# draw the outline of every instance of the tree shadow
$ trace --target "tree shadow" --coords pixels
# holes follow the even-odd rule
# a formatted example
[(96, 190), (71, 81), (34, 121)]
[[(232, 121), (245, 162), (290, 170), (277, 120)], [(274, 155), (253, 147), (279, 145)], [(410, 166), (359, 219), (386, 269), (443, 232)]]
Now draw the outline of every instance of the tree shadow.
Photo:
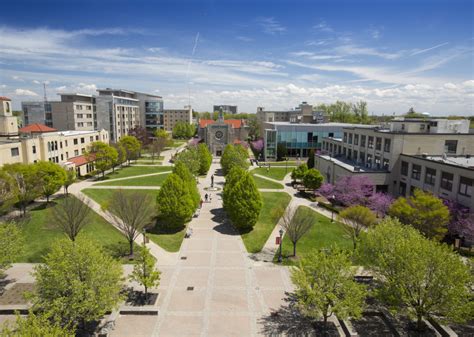
[(231, 224), (228, 219), (226, 214), (223, 208), (212, 209), (210, 212), (213, 215), (212, 220), (218, 223), (219, 224), (212, 229), (224, 235), (229, 235), (234, 236), (239, 234)]
[(217, 176), (224, 176), (222, 168), (219, 168), (215, 170), (214, 175)]
[(337, 330), (333, 323), (331, 324), (326, 332), (322, 331), (322, 327), (319, 322), (315, 322), (301, 314), (296, 305), (297, 302), (295, 294), (286, 292), (286, 297), (284, 300), (286, 303), (276, 310), (272, 311), (269, 315), (263, 317), (258, 321), (262, 325), (261, 334), (268, 336), (333, 336), (333, 329)]

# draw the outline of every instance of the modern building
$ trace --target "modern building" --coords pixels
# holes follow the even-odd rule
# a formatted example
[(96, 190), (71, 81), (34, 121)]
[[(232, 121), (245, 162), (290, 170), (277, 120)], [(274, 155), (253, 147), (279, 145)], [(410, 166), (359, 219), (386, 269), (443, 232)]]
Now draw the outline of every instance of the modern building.
[[(263, 131), (265, 147), (264, 148), (264, 160), (272, 160), (276, 159), (278, 144), (283, 144), (286, 148), (288, 155), (292, 157), (308, 157), (310, 150), (321, 150), (323, 137), (342, 137), (343, 132), (343, 128), (348, 127), (355, 126), (355, 124), (339, 123), (323, 123), (319, 124), (305, 123), (277, 122), (263, 122)], [(371, 125), (357, 125), (361, 127), (371, 128)]]
[(260, 123), (269, 122), (280, 122), (303, 123), (325, 123), (329, 121), (328, 117), (326, 115), (323, 111), (314, 111), (312, 105), (307, 104), (307, 102), (302, 102), (299, 106), (293, 109), (288, 110), (276, 111), (266, 111), (264, 107), (257, 107), (257, 119)]
[(175, 125), (179, 122), (183, 122), (187, 123), (192, 124), (192, 106), (185, 106), (184, 109), (164, 109), (163, 115), (164, 117), (164, 129), (169, 132), (173, 132), (172, 131)]
[(245, 142), (248, 137), (249, 128), (245, 125), (244, 120), (240, 120), (232, 119), (224, 120), (224, 115), (221, 110), (217, 121), (202, 119), (199, 122), (198, 137), (206, 143), (213, 155), (217, 156), (221, 156), (227, 144), (246, 144)]
[(53, 123), (52, 118), (52, 109), (51, 102), (39, 101), (26, 101), (21, 103), (23, 114), (23, 125), (38, 123), (46, 125), (52, 127)]
[(97, 114), (97, 129), (105, 129), (110, 134), (110, 140), (115, 142), (119, 141), (121, 137), (127, 135), (130, 130), (140, 125), (141, 118), (139, 104), (139, 100), (135, 98), (137, 93), (121, 89), (108, 89), (99, 89), (97, 90), (99, 94), (96, 98)]
[(213, 112), (222, 110), (224, 114), (237, 114), (238, 112), (238, 107), (235, 105), (214, 105), (213, 108)]
[(138, 99), (139, 104), (140, 118), (140, 125), (146, 128), (148, 134), (151, 135), (158, 129), (164, 129), (163, 98), (160, 96), (138, 92), (135, 92), (135, 98)]
[(356, 126), (344, 127), (342, 137), (337, 136), (324, 138), (322, 146), (323, 151), (315, 156), (315, 166), (325, 177), (326, 181), (333, 183), (342, 176), (349, 175), (364, 175), (370, 178), (377, 186), (377, 190), (388, 192), (395, 196), (405, 196), (410, 194), (415, 187), (431, 191), (441, 197), (455, 200), (474, 211), (474, 200), (472, 196), (472, 183), (474, 179), (474, 170), (471, 157), (474, 153), (474, 134), (469, 133), (469, 120), (423, 119), (397, 119), (384, 126), (375, 126), (370, 128)]
[(90, 131), (97, 129), (97, 114), (95, 96), (76, 93), (59, 93), (60, 98), (60, 102), (51, 102), (52, 124), (57, 130), (67, 130)]

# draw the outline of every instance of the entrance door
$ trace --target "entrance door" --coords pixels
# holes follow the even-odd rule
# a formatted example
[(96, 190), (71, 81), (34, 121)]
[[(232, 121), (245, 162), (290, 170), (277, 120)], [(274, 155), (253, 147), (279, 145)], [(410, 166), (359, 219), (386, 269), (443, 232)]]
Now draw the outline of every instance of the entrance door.
[(216, 150), (216, 156), (220, 157), (222, 154), (222, 150)]

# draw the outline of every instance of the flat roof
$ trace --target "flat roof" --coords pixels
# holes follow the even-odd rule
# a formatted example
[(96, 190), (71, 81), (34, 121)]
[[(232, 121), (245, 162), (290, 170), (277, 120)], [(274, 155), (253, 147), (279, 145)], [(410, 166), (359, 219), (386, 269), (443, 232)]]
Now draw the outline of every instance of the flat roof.
[(89, 98), (93, 97), (93, 95), (77, 93), (57, 93), (57, 95), (64, 96), (76, 96), (91, 97)]
[(377, 126), (375, 125), (358, 124), (344, 123), (331, 122), (325, 123), (301, 123), (281, 122), (263, 122), (265, 123), (274, 125), (291, 126), (322, 126), (343, 127), (351, 127), (358, 126), (362, 128), (373, 128)]
[(405, 156), (430, 161), (442, 164), (454, 166), (468, 169), (474, 171), (474, 156), (472, 155), (449, 156), (437, 155), (403, 155)]
[(325, 160), (334, 162), (337, 165), (349, 171), (359, 173), (388, 173), (389, 171), (385, 169), (368, 168), (362, 164), (358, 164), (348, 160), (342, 160), (339, 158), (323, 154), (319, 154), (318, 157), (325, 159)]

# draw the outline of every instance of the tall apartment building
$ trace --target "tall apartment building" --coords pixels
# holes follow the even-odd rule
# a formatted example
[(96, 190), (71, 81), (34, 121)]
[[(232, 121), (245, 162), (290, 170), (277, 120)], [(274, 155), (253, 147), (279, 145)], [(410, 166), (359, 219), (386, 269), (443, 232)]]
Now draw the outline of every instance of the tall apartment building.
[(16, 117), (11, 116), (11, 102), (8, 98), (0, 97), (0, 167), (5, 164), (16, 163), (33, 163), (37, 161), (52, 161), (70, 169), (75, 169), (78, 175), (85, 175), (93, 170), (93, 162), (88, 158), (84, 154), (91, 143), (97, 141), (109, 143), (108, 133), (104, 130), (98, 131), (59, 131), (42, 124), (31, 124), (19, 129), (16, 123)]
[(185, 122), (191, 124), (192, 122), (192, 110), (191, 106), (187, 106), (183, 108), (185, 109), (164, 109), (164, 129), (169, 132), (172, 132), (173, 129), (177, 122)]
[(96, 98), (97, 114), (97, 128), (107, 130), (110, 136), (110, 140), (115, 142), (120, 140), (121, 137), (127, 135), (130, 130), (140, 125), (141, 116), (140, 118), (139, 100), (135, 98), (135, 92), (121, 89), (112, 89), (108, 88), (97, 90), (99, 94)]
[(60, 93), (60, 102), (51, 102), (52, 124), (57, 130), (68, 130), (91, 131), (97, 129), (95, 97), (91, 95), (80, 94), (76, 93)]
[(162, 97), (160, 96), (137, 92), (135, 92), (135, 98), (139, 100), (140, 120), (140, 125), (146, 128), (148, 134), (151, 135), (158, 129), (162, 129), (164, 126), (163, 101)]
[(315, 156), (315, 167), (324, 175), (327, 182), (333, 183), (342, 176), (349, 175), (362, 175), (367, 176), (377, 185), (377, 190), (391, 193), (395, 196), (405, 196), (413, 192), (414, 188), (419, 188), (431, 191), (440, 197), (455, 200), (474, 211), (474, 197), (473, 193), (474, 175), (474, 134), (469, 133), (469, 120), (423, 119), (397, 119), (384, 126), (375, 126), (371, 128), (349, 127), (344, 128), (342, 138), (330, 137), (323, 139), (323, 152)]
[(217, 111), (221, 111), (221, 109), (224, 114), (237, 114), (238, 112), (238, 107), (235, 105), (214, 105), (213, 108), (213, 112)]
[(25, 125), (37, 123), (46, 125), (52, 127), (53, 123), (52, 118), (52, 107), (51, 102), (39, 101), (26, 101), (21, 103), (23, 114), (23, 125)]
[(257, 107), (257, 119), (260, 123), (269, 122), (279, 122), (302, 123), (324, 123), (328, 122), (328, 119), (324, 112), (320, 111), (313, 111), (313, 106), (306, 102), (302, 102), (299, 106), (295, 108), (290, 110), (274, 111), (268, 111), (263, 107)]

